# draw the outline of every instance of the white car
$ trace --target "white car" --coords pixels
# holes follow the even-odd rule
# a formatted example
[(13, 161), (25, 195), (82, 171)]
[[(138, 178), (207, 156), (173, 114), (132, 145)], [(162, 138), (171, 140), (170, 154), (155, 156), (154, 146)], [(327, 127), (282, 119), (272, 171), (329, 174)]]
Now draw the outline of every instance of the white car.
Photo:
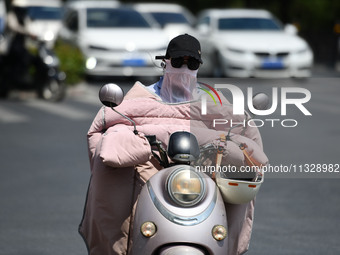
[(208, 75), (234, 77), (264, 77), (273, 78), (296, 77), (309, 77), (311, 74), (311, 69), (313, 62), (313, 54), (309, 46), (305, 40), (296, 35), (296, 30), (291, 24), (283, 28), (280, 22), (273, 17), (268, 11), (262, 10), (240, 9), (227, 9), (223, 10), (207, 10), (201, 13), (198, 19), (197, 32), (197, 36), (201, 43), (203, 60), (203, 64), (200, 69), (199, 75)]
[(189, 10), (182, 6), (177, 4), (163, 3), (139, 3), (134, 5), (134, 8), (138, 11), (146, 15), (149, 15), (154, 22), (162, 28), (169, 37), (169, 41), (176, 36), (186, 33), (191, 34), (193, 33), (193, 27), (195, 23), (195, 17)]
[(119, 2), (111, 1), (75, 1), (67, 5), (64, 18), (64, 25), (60, 33), (60, 37), (65, 40), (75, 44), (83, 53), (86, 59), (86, 75), (109, 76), (157, 76), (162, 75), (162, 69), (155, 59), (156, 55), (163, 54), (166, 50), (168, 39), (161, 29), (153, 27), (141, 14), (132, 8), (121, 5)]
[(61, 28), (62, 24), (63, 4), (62, 0), (14, 0), (13, 3), (17, 6), (27, 9), (27, 16), (26, 20), (25, 25), (30, 33), (37, 36), (39, 40), (44, 40), (47, 44), (48, 47), (53, 47), (58, 33)]

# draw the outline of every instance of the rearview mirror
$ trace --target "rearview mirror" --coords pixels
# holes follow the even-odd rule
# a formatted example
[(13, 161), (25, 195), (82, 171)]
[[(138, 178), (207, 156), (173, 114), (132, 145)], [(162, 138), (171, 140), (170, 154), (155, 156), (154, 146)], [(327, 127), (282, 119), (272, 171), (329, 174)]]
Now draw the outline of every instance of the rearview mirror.
[(286, 24), (284, 28), (284, 31), (288, 34), (292, 35), (296, 35), (298, 32), (298, 30), (296, 26), (292, 24)]
[(197, 26), (197, 30), (198, 30), (200, 34), (205, 35), (207, 35), (209, 32), (209, 26), (206, 24), (200, 24)]
[(111, 83), (110, 83), (102, 86), (99, 92), (99, 98), (103, 105), (110, 107), (115, 107), (121, 104), (124, 98), (124, 93), (122, 89), (118, 85)]
[(112, 110), (126, 119), (134, 126), (134, 128), (133, 132), (137, 135), (138, 133), (135, 122), (131, 119), (125, 115), (119, 112), (115, 109), (113, 108), (121, 104), (124, 98), (124, 93), (122, 89), (118, 85), (111, 83), (102, 86), (99, 92), (99, 98), (103, 105), (104, 105), (111, 108)]

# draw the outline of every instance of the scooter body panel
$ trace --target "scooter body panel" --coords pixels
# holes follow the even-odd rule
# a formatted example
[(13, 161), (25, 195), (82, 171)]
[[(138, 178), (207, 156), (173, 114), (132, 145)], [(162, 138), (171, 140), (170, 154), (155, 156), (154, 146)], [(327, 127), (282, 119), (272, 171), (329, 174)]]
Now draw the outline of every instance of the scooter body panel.
[[(150, 255), (159, 250), (161, 247), (183, 245), (198, 247), (208, 254), (226, 254), (228, 237), (220, 241), (215, 240), (212, 235), (212, 230), (215, 225), (222, 225), (227, 229), (227, 218), (224, 203), (219, 191), (215, 183), (209, 176), (202, 174), (205, 187), (205, 195), (199, 203), (190, 207), (179, 206), (172, 200), (167, 191), (166, 186), (167, 179), (169, 175), (181, 166), (174, 166), (160, 171), (149, 180), (142, 189), (135, 212), (132, 237), (133, 243), (129, 254), (134, 255), (146, 254)], [(157, 229), (156, 233), (151, 237), (147, 237), (143, 236), (140, 230), (142, 223), (150, 221), (156, 225)]]

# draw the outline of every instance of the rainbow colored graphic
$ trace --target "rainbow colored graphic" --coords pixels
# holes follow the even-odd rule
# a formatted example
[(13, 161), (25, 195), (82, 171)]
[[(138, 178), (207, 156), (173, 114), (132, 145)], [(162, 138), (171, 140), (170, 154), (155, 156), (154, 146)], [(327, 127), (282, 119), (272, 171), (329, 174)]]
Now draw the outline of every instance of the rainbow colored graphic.
[(217, 103), (212, 93), (208, 90), (209, 88), (217, 97), (222, 107), (222, 102), (220, 97), (217, 91), (211, 86), (207, 84), (200, 82), (199, 83), (199, 84), (204, 86), (208, 88), (207, 90), (206, 88), (202, 88), (200, 87), (198, 88), (206, 92), (213, 100), (215, 104), (216, 106), (217, 104)]

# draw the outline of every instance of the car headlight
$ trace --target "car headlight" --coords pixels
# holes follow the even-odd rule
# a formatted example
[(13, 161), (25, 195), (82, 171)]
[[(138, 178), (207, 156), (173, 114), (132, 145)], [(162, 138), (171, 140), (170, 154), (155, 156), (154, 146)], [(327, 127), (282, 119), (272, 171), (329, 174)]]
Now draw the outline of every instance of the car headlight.
[(232, 53), (239, 54), (243, 54), (246, 53), (242, 50), (237, 49), (228, 47), (227, 50)]
[(93, 57), (89, 57), (88, 59), (87, 57), (86, 64), (86, 68), (89, 70), (91, 70), (95, 68), (97, 64), (97, 59)]
[(306, 48), (299, 50), (295, 53), (300, 54), (304, 54), (309, 50)]
[(91, 50), (104, 51), (109, 51), (109, 49), (104, 47), (92, 45), (90, 45), (87, 47)]
[(55, 35), (52, 31), (48, 31), (44, 33), (43, 38), (45, 41), (51, 41), (55, 39)]
[(202, 177), (196, 172), (186, 167), (181, 167), (174, 171), (168, 178), (167, 185), (167, 189), (170, 196), (174, 202), (182, 206), (192, 206), (198, 203), (203, 197), (205, 193), (205, 186)]
[(297, 54), (305, 54), (311, 51), (311, 49), (307, 46), (303, 48), (296, 51)]

